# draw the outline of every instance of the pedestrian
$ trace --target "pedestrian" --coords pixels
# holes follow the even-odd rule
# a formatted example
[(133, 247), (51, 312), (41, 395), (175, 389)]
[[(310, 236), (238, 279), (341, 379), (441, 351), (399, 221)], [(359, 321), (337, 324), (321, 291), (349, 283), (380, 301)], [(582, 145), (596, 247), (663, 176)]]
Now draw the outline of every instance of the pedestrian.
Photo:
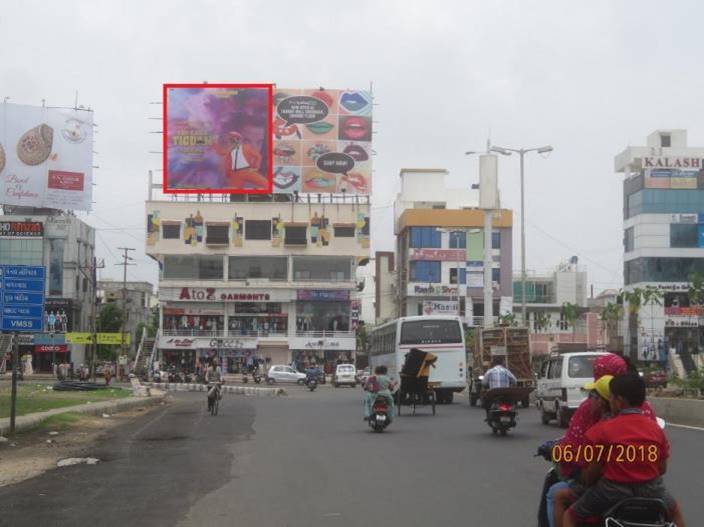
[(105, 385), (108, 386), (111, 378), (110, 365), (106, 362), (103, 368), (103, 373), (105, 381)]

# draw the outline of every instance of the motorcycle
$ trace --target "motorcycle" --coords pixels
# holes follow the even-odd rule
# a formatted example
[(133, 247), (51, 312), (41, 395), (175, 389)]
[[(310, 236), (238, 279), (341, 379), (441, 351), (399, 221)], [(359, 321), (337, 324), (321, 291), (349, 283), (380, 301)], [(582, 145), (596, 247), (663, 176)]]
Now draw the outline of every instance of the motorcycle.
[(152, 379), (154, 383), (161, 383), (162, 381), (162, 376), (160, 371), (155, 371), (153, 374)]
[(318, 382), (317, 381), (315, 378), (312, 378), (308, 380), (307, 379), (306, 384), (307, 386), (312, 393), (317, 387)]
[(516, 417), (517, 413), (514, 398), (509, 389), (498, 389), (490, 390), (486, 393), (485, 397), (489, 398), (486, 421), (495, 436), (499, 434), (503, 436), (507, 435), (508, 430), (516, 426)]
[(242, 374), (242, 383), (247, 384), (249, 380), (248, 374), (246, 372)]
[[(674, 523), (667, 520), (668, 512), (664, 502), (655, 498), (628, 498), (619, 502), (606, 512), (600, 525), (602, 527), (677, 527)], [(552, 485), (560, 481), (556, 467), (552, 466), (545, 477), (538, 513), (538, 527), (549, 527), (547, 512), (546, 495)], [(552, 462), (553, 447), (560, 440), (551, 440), (540, 445), (534, 457), (542, 457), (546, 460)], [(663, 419), (657, 418), (658, 425), (664, 429), (666, 424)]]
[(372, 405), (372, 412), (367, 422), (374, 432), (381, 433), (391, 423), (391, 415), (389, 405), (387, 399), (382, 396), (377, 396)]
[(260, 373), (259, 372), (255, 372), (252, 376), (254, 381), (256, 384), (260, 384), (262, 381), (262, 377)]

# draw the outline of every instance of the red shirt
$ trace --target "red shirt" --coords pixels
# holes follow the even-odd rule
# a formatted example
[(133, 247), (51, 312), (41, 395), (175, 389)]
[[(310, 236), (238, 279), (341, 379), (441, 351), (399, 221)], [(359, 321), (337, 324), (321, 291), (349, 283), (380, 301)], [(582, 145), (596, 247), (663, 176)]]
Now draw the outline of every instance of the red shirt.
[(648, 481), (660, 476), (660, 461), (669, 457), (670, 453), (669, 443), (662, 430), (654, 420), (639, 413), (626, 413), (601, 422), (589, 429), (585, 435), (587, 440), (594, 448), (594, 460), (597, 461), (597, 455), (601, 452), (601, 463), (604, 467), (603, 477), (611, 481), (630, 484)]

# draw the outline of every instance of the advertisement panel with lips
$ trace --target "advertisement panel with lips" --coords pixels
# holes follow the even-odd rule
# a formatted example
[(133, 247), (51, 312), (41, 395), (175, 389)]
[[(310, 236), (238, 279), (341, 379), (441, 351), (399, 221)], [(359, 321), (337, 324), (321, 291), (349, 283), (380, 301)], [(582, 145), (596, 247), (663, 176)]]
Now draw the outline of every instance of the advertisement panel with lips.
[(362, 90), (318, 89), (277, 89), (274, 93), (274, 105), (273, 150), (274, 154), (273, 185), (274, 193), (339, 193), (359, 195), (367, 195), (371, 192), (372, 154), (372, 112), (373, 100), (371, 92)]
[(90, 110), (40, 107), (5, 103), (0, 106), (0, 121), (3, 125), (0, 129), (0, 203), (9, 205), (90, 211), (92, 203), (93, 130), (93, 114)]

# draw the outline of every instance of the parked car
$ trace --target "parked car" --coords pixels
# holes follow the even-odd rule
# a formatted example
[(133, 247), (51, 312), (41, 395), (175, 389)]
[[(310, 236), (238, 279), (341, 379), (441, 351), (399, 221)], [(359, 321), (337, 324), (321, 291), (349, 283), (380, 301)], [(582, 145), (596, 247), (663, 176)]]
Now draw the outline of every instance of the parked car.
[(667, 386), (668, 378), (667, 373), (663, 370), (654, 370), (644, 374), (644, 380), (647, 387), (655, 388), (659, 387), (663, 387), (663, 388)]
[(267, 373), (267, 382), (271, 384), (276, 382), (283, 383), (292, 383), (303, 384), (306, 378), (306, 374), (296, 371), (293, 367), (285, 365), (272, 365)]
[(537, 381), (536, 398), (536, 406), (541, 412), (541, 419), (543, 424), (547, 424), (555, 418), (560, 426), (566, 427), (573, 413), (586, 398), (588, 394), (582, 390), (583, 385), (593, 380), (593, 362), (598, 356), (606, 354), (602, 352), (576, 352), (552, 355), (544, 364)]
[(358, 380), (356, 374), (356, 370), (354, 365), (350, 364), (341, 364), (336, 366), (336, 370), (333, 376), (332, 382), (334, 387), (336, 388), (343, 384), (350, 385), (353, 387), (356, 387)]

